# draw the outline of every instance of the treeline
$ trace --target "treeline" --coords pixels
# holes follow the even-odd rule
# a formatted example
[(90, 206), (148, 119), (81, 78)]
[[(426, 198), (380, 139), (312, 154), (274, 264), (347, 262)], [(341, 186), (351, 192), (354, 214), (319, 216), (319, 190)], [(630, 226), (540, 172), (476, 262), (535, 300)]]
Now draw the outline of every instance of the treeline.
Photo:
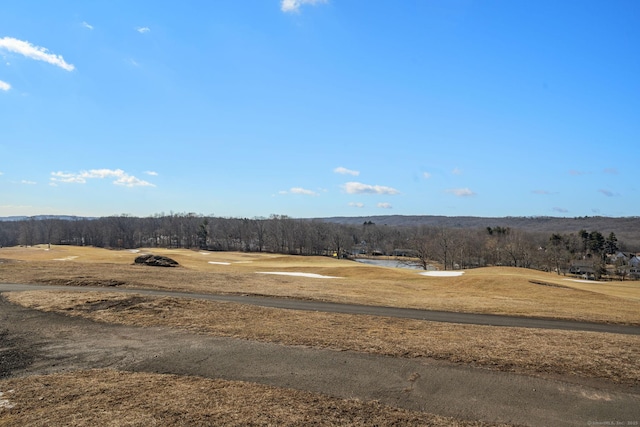
[(526, 231), (498, 225), (471, 229), (448, 228), (422, 225), (402, 226), (380, 225), (368, 220), (360, 224), (339, 224), (316, 219), (296, 219), (283, 215), (273, 215), (268, 218), (226, 218), (210, 217), (189, 213), (171, 213), (142, 218), (125, 215), (88, 219), (29, 218), (17, 221), (0, 221), (0, 246), (32, 245), (48, 243), (128, 249), (144, 247), (185, 248), (220, 251), (264, 252), (303, 255), (319, 255), (343, 257), (383, 255), (410, 258), (425, 268), (435, 265), (443, 269), (462, 269), (493, 265), (514, 266), (566, 273), (576, 260), (592, 262), (594, 266), (606, 265), (608, 256), (620, 250), (630, 250), (611, 233), (605, 236), (598, 231), (581, 230), (575, 233), (553, 234)]

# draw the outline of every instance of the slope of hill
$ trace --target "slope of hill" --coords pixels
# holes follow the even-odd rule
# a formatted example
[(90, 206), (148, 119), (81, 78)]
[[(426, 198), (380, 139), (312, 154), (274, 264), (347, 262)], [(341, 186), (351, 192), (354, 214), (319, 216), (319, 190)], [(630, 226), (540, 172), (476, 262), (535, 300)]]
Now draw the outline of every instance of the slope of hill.
[(317, 218), (317, 220), (334, 223), (356, 225), (360, 225), (366, 222), (370, 221), (378, 225), (397, 226), (423, 226), (450, 228), (475, 229), (500, 226), (531, 232), (537, 232), (550, 234), (555, 233), (576, 233), (581, 230), (601, 232), (605, 236), (612, 232), (621, 240), (635, 247), (640, 245), (640, 216), (630, 217), (604, 217), (600, 216), (567, 218), (563, 217), (482, 217), (460, 216), (416, 216), (391, 215), (383, 216), (341, 217)]

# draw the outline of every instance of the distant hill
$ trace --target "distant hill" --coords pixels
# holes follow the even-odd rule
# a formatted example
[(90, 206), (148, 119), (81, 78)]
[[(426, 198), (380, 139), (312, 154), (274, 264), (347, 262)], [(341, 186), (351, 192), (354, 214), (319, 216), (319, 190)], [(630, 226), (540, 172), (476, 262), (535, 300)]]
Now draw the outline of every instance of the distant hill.
[(93, 218), (65, 215), (38, 215), (34, 216), (12, 216), (0, 217), (0, 221), (21, 221), (30, 219), (37, 220), (57, 219), (58, 220), (68, 220), (89, 219), (93, 219)]
[(317, 220), (333, 223), (356, 225), (361, 225), (365, 222), (371, 221), (377, 225), (398, 226), (418, 226), (422, 225), (436, 227), (470, 229), (476, 229), (499, 226), (531, 232), (539, 232), (548, 234), (557, 233), (576, 233), (583, 229), (587, 231), (599, 231), (606, 237), (609, 233), (614, 232), (619, 241), (623, 241), (630, 245), (640, 246), (640, 216), (632, 217), (604, 217), (600, 216), (567, 218), (563, 217), (483, 217), (461, 216), (417, 216), (389, 215), (385, 216), (339, 217), (317, 218)]
[[(322, 221), (332, 223), (351, 225), (357, 226), (369, 221), (379, 226), (422, 226), (465, 229), (484, 229), (488, 227), (506, 227), (525, 231), (550, 235), (554, 233), (569, 234), (585, 230), (589, 232), (598, 231), (606, 237), (613, 231), (620, 242), (632, 247), (636, 250), (640, 250), (640, 216), (630, 217), (607, 217), (599, 216), (566, 218), (568, 217), (549, 217), (545, 216), (527, 217), (484, 217), (462, 216), (435, 216), (379, 215), (377, 216), (306, 218), (301, 219)], [(85, 217), (66, 215), (39, 215), (37, 216), (14, 216), (0, 217), (0, 221), (45, 220), (51, 219), (63, 220), (98, 219), (94, 217)]]

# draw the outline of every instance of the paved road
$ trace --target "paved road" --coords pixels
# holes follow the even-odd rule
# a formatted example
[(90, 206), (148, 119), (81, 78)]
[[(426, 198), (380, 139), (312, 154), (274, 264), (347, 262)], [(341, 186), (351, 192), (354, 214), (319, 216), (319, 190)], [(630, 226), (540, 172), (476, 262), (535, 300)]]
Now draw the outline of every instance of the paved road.
[(462, 313), (404, 308), (373, 306), (271, 297), (247, 295), (201, 294), (159, 290), (119, 288), (115, 287), (85, 287), (9, 284), (0, 284), (0, 292), (13, 291), (42, 290), (67, 290), (134, 293), (157, 296), (164, 296), (199, 299), (217, 301), (228, 301), (267, 307), (311, 311), (382, 316), (452, 323), (497, 326), (568, 330), (577, 331), (605, 332), (632, 335), (640, 335), (640, 326), (617, 325), (586, 322), (508, 316), (485, 314)]
[(164, 328), (146, 328), (99, 323), (84, 319), (29, 309), (11, 304), (0, 298), (0, 359), (12, 362), (0, 364), (0, 377), (73, 371), (78, 369), (111, 368), (126, 371), (168, 373), (253, 382), (326, 394), (338, 397), (380, 401), (393, 406), (466, 419), (534, 426), (636, 425), (640, 420), (640, 396), (638, 389), (604, 384), (590, 386), (451, 364), (437, 361), (395, 358), (361, 353), (310, 348), (227, 338), (217, 338)]

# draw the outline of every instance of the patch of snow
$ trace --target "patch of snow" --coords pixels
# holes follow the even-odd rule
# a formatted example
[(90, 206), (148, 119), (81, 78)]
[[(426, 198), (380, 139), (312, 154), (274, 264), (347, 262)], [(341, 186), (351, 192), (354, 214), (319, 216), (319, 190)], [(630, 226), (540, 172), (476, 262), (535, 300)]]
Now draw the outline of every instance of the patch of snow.
[(564, 280), (576, 282), (581, 283), (588, 283), (597, 284), (601, 284), (602, 282), (597, 281), (593, 280), (577, 279), (564, 279)]
[(460, 276), (464, 274), (464, 271), (425, 271), (427, 272), (418, 273), (421, 275), (435, 277), (453, 277)]
[(198, 252), (202, 255), (210, 255), (210, 253), (208, 252)]
[(67, 261), (72, 260), (78, 258), (78, 256), (70, 256), (63, 258), (59, 258), (53, 260), (60, 261)]
[[(3, 392), (0, 392), (0, 409), (4, 408), (9, 409), (10, 409), (16, 406), (15, 405), (10, 403), (11, 402), (7, 399), (3, 399)], [(12, 393), (13, 391), (14, 390), (9, 390), (8, 393)]]
[(313, 273), (309, 273), (287, 272), (256, 272), (259, 274), (285, 275), (288, 276), (298, 276), (312, 278), (324, 278), (328, 279), (335, 278), (340, 278), (342, 277), (330, 276), (326, 276)]
[(134, 253), (138, 253), (141, 251), (137, 249), (131, 249), (133, 250), (129, 250), (129, 252)]
[(211, 264), (220, 265), (229, 265), (232, 263), (226, 262), (218, 262), (210, 261), (207, 263)]

